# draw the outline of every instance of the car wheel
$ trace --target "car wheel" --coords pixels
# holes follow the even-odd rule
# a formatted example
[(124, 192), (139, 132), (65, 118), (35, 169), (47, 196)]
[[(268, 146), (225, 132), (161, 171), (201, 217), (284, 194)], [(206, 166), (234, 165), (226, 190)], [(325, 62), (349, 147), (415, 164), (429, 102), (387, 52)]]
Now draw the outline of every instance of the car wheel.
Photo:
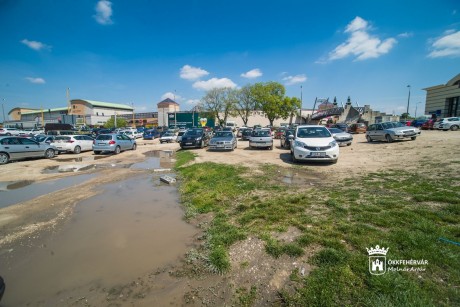
[(368, 134), (366, 137), (367, 142), (370, 142), (368, 143), (372, 142), (372, 140), (370, 136)]
[(78, 154), (81, 153), (81, 147), (79, 146), (75, 146), (74, 150), (73, 151), (74, 154)]
[(11, 133), (6, 133), (7, 136), (11, 136)]
[(351, 144), (352, 143), (348, 143), (347, 146), (350, 146)]
[(137, 148), (137, 144), (134, 143), (132, 147), (132, 150), (136, 150)]
[(455, 131), (456, 131), (460, 128), (458, 126), (454, 125), (455, 126), (451, 126), (450, 130)]
[(118, 154), (122, 151), (121, 150), (120, 146), (116, 146), (114, 153), (117, 154)]
[(45, 152), (45, 158), (50, 159), (55, 157), (55, 154), (54, 149), (50, 149), (52, 148), (48, 149)]
[(0, 153), (0, 165), (3, 164), (7, 164), (9, 161), (9, 155), (5, 153)]
[(202, 142), (201, 140), (200, 147), (200, 148), (204, 148), (205, 146), (203, 145), (205, 145), (203, 140)]
[(273, 150), (273, 146), (271, 146), (270, 145), (269, 150)]
[(385, 137), (386, 141), (389, 143), (391, 143), (393, 140), (390, 135), (387, 134)]
[(96, 155), (101, 153), (101, 151), (94, 151), (94, 155), (95, 153)]
[(416, 137), (411, 137), (411, 140), (416, 140)]

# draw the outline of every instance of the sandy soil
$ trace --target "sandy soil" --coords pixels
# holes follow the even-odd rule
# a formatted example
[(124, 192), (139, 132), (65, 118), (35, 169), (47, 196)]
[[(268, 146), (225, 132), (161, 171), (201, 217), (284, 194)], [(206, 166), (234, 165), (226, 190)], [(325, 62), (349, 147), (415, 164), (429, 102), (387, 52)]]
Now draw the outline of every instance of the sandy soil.
[[(54, 228), (69, 217), (75, 204), (98, 193), (97, 187), (103, 184), (120, 180), (138, 174), (138, 170), (128, 168), (131, 164), (144, 161), (149, 152), (156, 150), (176, 150), (180, 147), (176, 144), (158, 144), (158, 140), (150, 141), (139, 140), (137, 151), (127, 151), (117, 155), (106, 155), (96, 160), (92, 152), (78, 154), (62, 154), (51, 160), (40, 159), (15, 162), (0, 166), (0, 182), (11, 182), (29, 180), (36, 182), (48, 181), (84, 173), (97, 173), (97, 176), (87, 181), (75, 182), (74, 186), (64, 191), (57, 191), (14, 205), (0, 209), (0, 251), (14, 246), (20, 240), (26, 238), (33, 240), (33, 234), (45, 229)], [(460, 160), (458, 149), (460, 142), (460, 132), (423, 131), (416, 141), (406, 141), (390, 143), (377, 142), (367, 143), (363, 134), (355, 135), (353, 145), (340, 148), (340, 157), (337, 165), (305, 163), (293, 165), (290, 159), (289, 150), (279, 148), (279, 140), (275, 140), (275, 148), (271, 150), (251, 150), (247, 148), (247, 141), (239, 141), (237, 149), (232, 152), (211, 152), (204, 149), (193, 150), (197, 155), (196, 162), (208, 161), (249, 166), (266, 163), (274, 164), (283, 168), (292, 167), (319, 172), (324, 180), (338, 180), (360, 174), (388, 169), (403, 169), (408, 171), (417, 169), (428, 163), (437, 165), (441, 168), (445, 166), (444, 161)], [(124, 292), (137, 290), (143, 293), (134, 304), (148, 306), (152, 303), (166, 303), (162, 300), (158, 300), (158, 294), (169, 296), (171, 304), (180, 305), (185, 302), (197, 305), (208, 304), (213, 305), (232, 304), (231, 298), (237, 285), (260, 285), (265, 292), (263, 300), (258, 300), (255, 305), (263, 305), (276, 299), (271, 293), (275, 293), (285, 285), (292, 270), (297, 269), (307, 274), (310, 269), (306, 262), (309, 254), (295, 261), (286, 257), (275, 262), (265, 255), (262, 242), (256, 238), (250, 238), (245, 241), (237, 243), (231, 250), (232, 270), (227, 276), (209, 276), (200, 280), (172, 276), (171, 272), (177, 270), (180, 265), (160, 269), (156, 272), (148, 272), (133, 284), (128, 282), (119, 292), (122, 298)], [(114, 303), (109, 299), (110, 293), (105, 296), (82, 294), (85, 299), (76, 303), (88, 304), (88, 299), (92, 297), (93, 305)], [(81, 171), (62, 173), (49, 171), (63, 166)], [(113, 297), (117, 304), (133, 304), (125, 295), (124, 299)], [(295, 229), (292, 234), (286, 241), (295, 237)]]

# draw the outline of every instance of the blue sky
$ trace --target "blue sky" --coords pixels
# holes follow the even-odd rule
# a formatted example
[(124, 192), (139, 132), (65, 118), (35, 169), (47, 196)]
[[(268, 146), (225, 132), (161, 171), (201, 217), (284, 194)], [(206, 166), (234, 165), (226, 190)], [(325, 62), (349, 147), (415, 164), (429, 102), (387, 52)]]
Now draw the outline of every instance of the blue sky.
[(360, 105), (369, 104), (375, 110), (399, 113), (405, 112), (408, 95), (407, 85), (411, 85), (410, 113), (414, 114), (415, 104), (420, 101), (418, 115), (423, 109), (426, 87), (445, 83), (460, 72), (460, 2), (455, 0), (423, 1), (291, 1), (239, 1), (172, 0), (168, 1), (126, 0), (100, 1), (0, 0), (0, 100), (4, 103), (5, 111), (18, 106), (37, 108), (66, 106), (66, 89), (70, 87), (70, 98), (134, 104), (136, 111), (156, 111), (156, 104), (166, 97), (176, 98), (183, 110), (189, 110), (211, 87), (220, 86), (240, 87), (255, 82), (278, 81), (286, 86), (287, 95), (299, 97), (302, 89), (304, 108), (312, 108), (315, 97), (328, 98), (337, 97), (338, 102), (345, 102), (348, 96)]

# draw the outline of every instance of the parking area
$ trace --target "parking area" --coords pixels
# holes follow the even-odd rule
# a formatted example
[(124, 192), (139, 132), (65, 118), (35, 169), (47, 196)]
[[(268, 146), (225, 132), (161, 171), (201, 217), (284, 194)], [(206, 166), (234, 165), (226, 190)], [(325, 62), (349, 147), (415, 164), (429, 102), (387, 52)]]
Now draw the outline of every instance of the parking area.
[[(238, 140), (237, 148), (233, 151), (210, 151), (206, 148), (200, 149), (188, 149), (197, 155), (196, 162), (210, 162), (242, 165), (250, 167), (256, 164), (267, 163), (285, 167), (293, 166), (307, 168), (314, 168), (338, 178), (368, 172), (403, 167), (407, 170), (419, 168), (425, 163), (441, 163), (458, 157), (458, 146), (460, 142), (460, 131), (423, 131), (415, 141), (399, 141), (391, 143), (379, 142), (367, 143), (364, 134), (355, 134), (352, 146), (340, 147), (340, 156), (337, 164), (321, 163), (292, 163), (289, 150), (281, 148), (279, 139), (274, 139), (274, 150), (262, 149), (250, 149), (247, 141)], [(160, 144), (159, 140), (146, 140), (139, 139), (136, 151), (125, 151), (117, 155), (109, 154), (96, 155), (91, 151), (78, 154), (68, 153), (62, 154), (52, 159), (31, 159), (14, 162), (0, 166), (0, 181), (8, 181), (29, 180), (38, 181), (55, 179), (72, 175), (72, 172), (58, 172), (46, 171), (64, 165), (76, 166), (77, 171), (82, 172), (93, 168), (88, 166), (106, 165), (121, 166), (139, 162), (146, 158), (146, 153), (156, 150), (181, 150), (178, 143), (168, 143)]]

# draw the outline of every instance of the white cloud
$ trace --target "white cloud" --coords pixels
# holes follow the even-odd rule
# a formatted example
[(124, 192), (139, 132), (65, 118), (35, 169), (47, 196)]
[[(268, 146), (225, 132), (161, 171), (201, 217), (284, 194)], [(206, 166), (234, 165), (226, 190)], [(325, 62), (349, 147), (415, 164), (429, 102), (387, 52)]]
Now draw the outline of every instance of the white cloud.
[(257, 78), (263, 75), (260, 69), (256, 68), (257, 69), (253, 69), (245, 73), (241, 74), (241, 77), (251, 79)]
[(23, 39), (21, 42), (30, 48), (34, 50), (39, 51), (43, 49), (51, 49), (51, 46), (49, 46), (41, 42), (35, 41), (30, 41), (27, 39)]
[(186, 101), (187, 104), (194, 105), (199, 104), (201, 102), (200, 99), (190, 99)]
[(180, 73), (180, 77), (183, 79), (191, 80), (195, 80), (200, 78), (209, 74), (207, 71), (197, 67), (193, 67), (189, 65), (185, 65), (181, 68)]
[(36, 78), (30, 77), (26, 77), (25, 79), (34, 84), (44, 84), (46, 83), (44, 79), (42, 78)]
[(161, 96), (162, 101), (163, 100), (169, 98), (177, 102), (177, 101), (181, 101), (182, 99), (183, 98), (179, 95), (175, 93), (171, 92), (167, 92)]
[(292, 85), (305, 82), (307, 79), (306, 75), (304, 74), (299, 74), (301, 75), (289, 76), (285, 77), (281, 80), (285, 81), (286, 85)]
[(405, 32), (398, 34), (398, 37), (403, 38), (408, 38), (413, 36), (414, 34), (411, 32)]
[(377, 36), (372, 36), (367, 32), (370, 28), (367, 21), (358, 16), (346, 27), (345, 33), (350, 33), (350, 36), (347, 41), (339, 45), (331, 52), (329, 54), (328, 60), (330, 61), (344, 58), (351, 55), (356, 57), (356, 60), (363, 60), (373, 58), (377, 58), (389, 52), (397, 42), (395, 38), (389, 38), (383, 41), (381, 41)]
[(112, 4), (110, 1), (106, 0), (100, 0), (96, 5), (95, 9), (97, 14), (93, 15), (93, 16), (98, 23), (104, 25), (112, 24), (113, 22), (111, 19), (113, 13), (112, 8)]
[(197, 89), (206, 90), (206, 91), (210, 90), (214, 88), (226, 88), (224, 87), (234, 88), (237, 86), (233, 81), (227, 78), (219, 78), (221, 79), (216, 78), (212, 78), (206, 81), (197, 81), (193, 84), (193, 88)]
[(455, 57), (460, 56), (460, 31), (456, 31), (450, 30), (445, 32), (443, 36), (435, 40), (432, 44), (433, 51), (427, 56), (433, 58), (444, 57)]

